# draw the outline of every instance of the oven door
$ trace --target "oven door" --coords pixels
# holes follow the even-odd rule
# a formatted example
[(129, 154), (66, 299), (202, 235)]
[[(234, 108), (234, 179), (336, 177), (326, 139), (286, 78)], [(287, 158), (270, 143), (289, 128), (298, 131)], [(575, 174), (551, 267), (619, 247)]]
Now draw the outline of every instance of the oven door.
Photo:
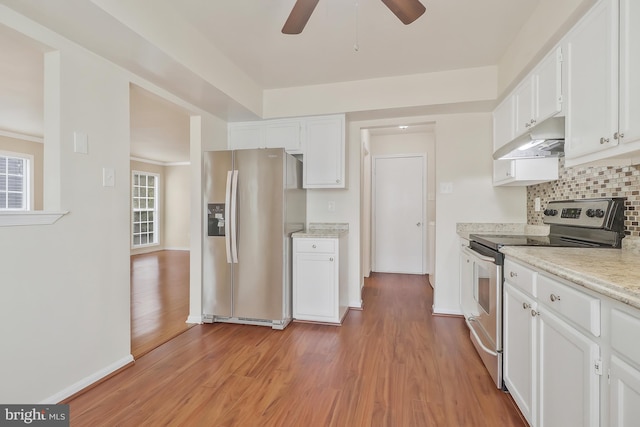
[(498, 388), (502, 388), (502, 313), (502, 258), (501, 254), (488, 249), (482, 251), (486, 253), (479, 253), (472, 249), (464, 247), (463, 250), (472, 264), (471, 274), (467, 275), (471, 281), (461, 283), (461, 303), (466, 322), (469, 328), (472, 341)]

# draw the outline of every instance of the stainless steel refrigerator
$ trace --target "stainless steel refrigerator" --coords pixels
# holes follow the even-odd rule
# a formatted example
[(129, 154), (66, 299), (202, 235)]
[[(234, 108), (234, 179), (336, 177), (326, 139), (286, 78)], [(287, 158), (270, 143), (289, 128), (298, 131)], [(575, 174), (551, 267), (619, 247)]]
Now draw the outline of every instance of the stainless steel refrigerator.
[(212, 151), (204, 153), (204, 203), (207, 209), (207, 234), (203, 252), (203, 313), (205, 322), (220, 322), (241, 323), (271, 326), (275, 329), (283, 329), (292, 319), (292, 250), (291, 233), (304, 229), (306, 218), (306, 191), (302, 187), (302, 162), (281, 149), (250, 149), (246, 150)]

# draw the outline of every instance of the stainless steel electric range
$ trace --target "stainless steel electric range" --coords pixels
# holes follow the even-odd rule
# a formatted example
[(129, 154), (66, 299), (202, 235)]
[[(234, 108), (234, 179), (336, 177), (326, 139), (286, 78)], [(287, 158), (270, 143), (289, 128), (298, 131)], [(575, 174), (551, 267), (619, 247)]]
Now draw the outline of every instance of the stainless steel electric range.
[(470, 273), (462, 276), (461, 285), (461, 307), (470, 331), (471, 339), (498, 388), (503, 388), (502, 367), (502, 336), (503, 326), (502, 321), (503, 273), (504, 255), (498, 250), (503, 246), (540, 246), (563, 247), (604, 248), (620, 248), (624, 233), (624, 198), (600, 198), (549, 202), (544, 211), (544, 223), (549, 225), (550, 231), (548, 236), (526, 235), (507, 235), (471, 234), (469, 247), (462, 248), (468, 254)]

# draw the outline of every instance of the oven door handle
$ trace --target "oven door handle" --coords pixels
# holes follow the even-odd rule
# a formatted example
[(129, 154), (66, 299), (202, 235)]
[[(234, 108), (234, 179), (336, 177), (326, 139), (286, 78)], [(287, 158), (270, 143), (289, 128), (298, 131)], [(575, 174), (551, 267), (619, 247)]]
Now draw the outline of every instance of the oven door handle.
[(495, 264), (495, 259), (491, 257), (484, 256), (466, 246), (462, 248), (464, 252), (471, 256), (473, 256), (483, 261), (489, 262)]
[(471, 323), (474, 322), (478, 322), (476, 318), (472, 316), (468, 317), (470, 318), (465, 318), (466, 323), (477, 342), (480, 347), (487, 353), (493, 356), (497, 356), (499, 354), (494, 350), (490, 349), (484, 345), (482, 341), (478, 335), (475, 329)]

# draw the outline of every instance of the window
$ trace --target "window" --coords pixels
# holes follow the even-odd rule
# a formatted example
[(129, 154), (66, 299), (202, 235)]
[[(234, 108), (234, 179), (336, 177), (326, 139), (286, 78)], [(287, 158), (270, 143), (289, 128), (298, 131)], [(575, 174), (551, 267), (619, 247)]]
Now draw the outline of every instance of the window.
[(0, 210), (29, 210), (30, 206), (29, 181), (29, 159), (12, 155), (8, 155), (0, 154)]
[(132, 235), (133, 247), (158, 244), (159, 240), (158, 231), (158, 200), (157, 196), (158, 192), (159, 176), (155, 174), (133, 171), (133, 177), (132, 200)]

